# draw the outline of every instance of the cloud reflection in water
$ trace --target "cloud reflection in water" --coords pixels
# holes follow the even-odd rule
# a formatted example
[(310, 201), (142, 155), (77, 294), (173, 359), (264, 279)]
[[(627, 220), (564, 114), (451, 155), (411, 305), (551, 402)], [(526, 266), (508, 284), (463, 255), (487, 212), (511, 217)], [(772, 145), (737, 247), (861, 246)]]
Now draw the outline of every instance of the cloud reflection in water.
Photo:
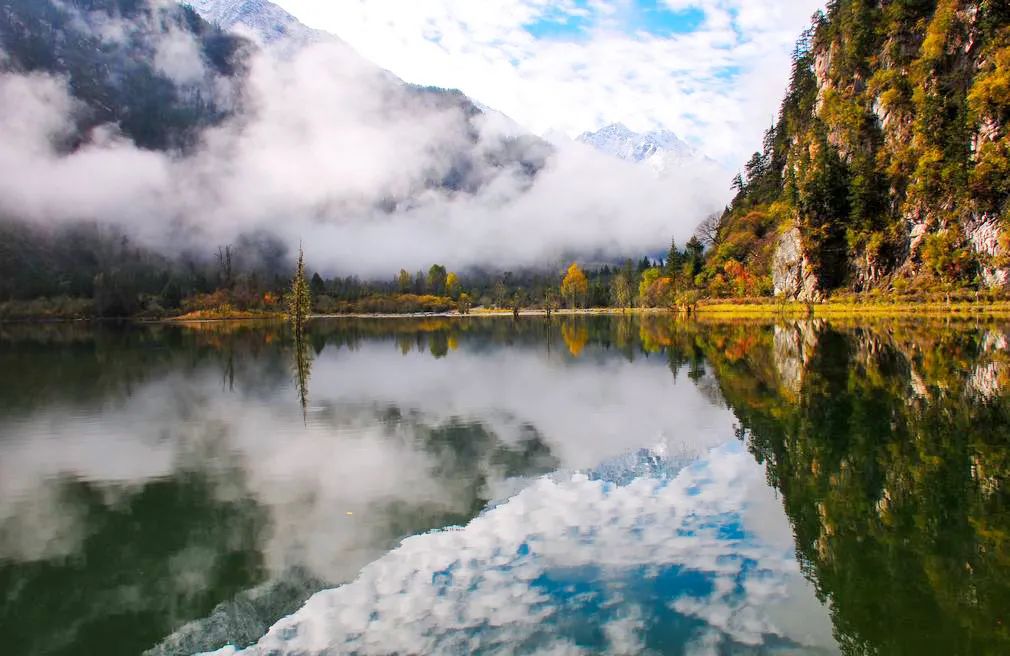
[(396, 549), (364, 568), (354, 582), (316, 594), (295, 614), (277, 623), (246, 655), (297, 653), (581, 653), (586, 650), (629, 654), (684, 645), (687, 653), (716, 653), (722, 648), (755, 652), (834, 653), (830, 621), (795, 561), (790, 529), (778, 501), (765, 486), (761, 467), (736, 443), (712, 449), (705, 457), (679, 470), (650, 453), (639, 454), (654, 474), (621, 482), (621, 466), (604, 468), (588, 476), (580, 473), (542, 477), (518, 494), (458, 529), (446, 529), (408, 538)]

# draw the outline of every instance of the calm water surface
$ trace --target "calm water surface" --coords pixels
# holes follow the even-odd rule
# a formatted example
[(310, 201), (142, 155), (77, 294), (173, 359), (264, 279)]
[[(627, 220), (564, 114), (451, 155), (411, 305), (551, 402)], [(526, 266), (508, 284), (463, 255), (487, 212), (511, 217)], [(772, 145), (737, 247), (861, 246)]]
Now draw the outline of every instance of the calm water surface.
[(0, 630), (6, 655), (173, 654), (649, 653), (666, 654), (1010, 654), (1010, 325), (906, 322), (688, 324), (661, 317), (582, 319), (337, 320), (312, 323), (309, 342), (297, 347), (281, 325), (231, 323), (144, 327), (0, 326)]

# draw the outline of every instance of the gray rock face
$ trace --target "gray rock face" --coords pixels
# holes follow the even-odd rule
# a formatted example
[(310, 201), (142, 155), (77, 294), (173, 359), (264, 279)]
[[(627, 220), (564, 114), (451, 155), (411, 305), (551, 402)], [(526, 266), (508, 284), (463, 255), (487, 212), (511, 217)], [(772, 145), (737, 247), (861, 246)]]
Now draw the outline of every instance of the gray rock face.
[(802, 247), (801, 233), (797, 227), (792, 227), (781, 235), (777, 244), (772, 265), (772, 275), (775, 295), (808, 302), (820, 300), (821, 295), (816, 278)]
[(1010, 269), (992, 265), (993, 261), (1001, 255), (1000, 238), (1002, 231), (1001, 223), (998, 218), (984, 215), (969, 223), (966, 233), (970, 244), (982, 264), (981, 269), (983, 283), (990, 288), (1005, 288), (1010, 286)]

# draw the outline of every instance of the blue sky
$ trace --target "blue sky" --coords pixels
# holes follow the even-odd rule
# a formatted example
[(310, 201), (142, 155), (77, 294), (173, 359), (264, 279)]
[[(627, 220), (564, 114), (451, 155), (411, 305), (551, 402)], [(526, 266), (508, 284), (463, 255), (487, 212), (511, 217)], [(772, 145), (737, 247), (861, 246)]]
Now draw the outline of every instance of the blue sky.
[(638, 0), (629, 4), (616, 16), (610, 17), (586, 0), (575, 0), (575, 8), (586, 13), (575, 16), (561, 8), (549, 10), (523, 27), (536, 39), (549, 38), (577, 40), (590, 37), (593, 30), (602, 23), (608, 22), (616, 28), (630, 34), (641, 33), (662, 37), (693, 32), (701, 27), (705, 19), (705, 12), (696, 6), (682, 9), (673, 9), (664, 2), (653, 0)]
[(728, 166), (736, 166), (759, 146), (762, 133), (773, 120), (785, 88), (793, 44), (824, 0), (515, 0), (477, 2), (473, 0), (275, 0), (306, 24), (338, 34), (361, 54), (409, 82), (458, 88), (482, 104), (499, 110), (536, 134), (573, 136), (618, 121), (637, 131), (670, 129)]

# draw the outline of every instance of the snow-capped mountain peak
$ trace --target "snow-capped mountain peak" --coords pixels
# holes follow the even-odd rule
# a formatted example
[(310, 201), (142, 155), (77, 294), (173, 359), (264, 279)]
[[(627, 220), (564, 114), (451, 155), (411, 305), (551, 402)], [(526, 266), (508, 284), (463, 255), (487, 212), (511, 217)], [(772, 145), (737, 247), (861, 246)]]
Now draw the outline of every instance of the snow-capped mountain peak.
[(675, 133), (664, 130), (656, 130), (643, 134), (635, 132), (620, 123), (614, 123), (594, 132), (583, 133), (577, 140), (601, 152), (626, 161), (644, 164), (654, 169), (659, 173), (700, 164), (709, 167), (716, 164), (695, 148), (682, 140)]
[(305, 44), (334, 38), (330, 35), (309, 28), (285, 10), (268, 0), (180, 0), (184, 4), (188, 4), (207, 21), (217, 25), (226, 30), (243, 30), (249, 32), (265, 45), (283, 42), (290, 44)]
[(675, 153), (681, 156), (698, 156), (697, 150), (683, 141), (673, 132), (662, 130), (652, 131), (644, 134), (636, 133), (619, 122), (602, 128), (595, 132), (586, 132), (579, 137), (578, 141), (585, 143), (604, 153), (629, 161), (642, 162), (659, 153)]

